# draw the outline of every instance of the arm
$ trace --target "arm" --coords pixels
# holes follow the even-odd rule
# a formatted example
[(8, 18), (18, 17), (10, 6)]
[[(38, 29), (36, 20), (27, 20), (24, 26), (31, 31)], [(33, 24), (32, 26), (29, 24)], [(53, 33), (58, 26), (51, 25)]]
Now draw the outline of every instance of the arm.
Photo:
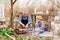
[(32, 22), (31, 16), (29, 14), (28, 19), (28, 21), (27, 26), (31, 24)]
[(35, 27), (39, 27), (38, 24), (38, 22), (36, 22), (35, 25)]
[(44, 29), (45, 27), (45, 23), (43, 21), (41, 24), (41, 29)]

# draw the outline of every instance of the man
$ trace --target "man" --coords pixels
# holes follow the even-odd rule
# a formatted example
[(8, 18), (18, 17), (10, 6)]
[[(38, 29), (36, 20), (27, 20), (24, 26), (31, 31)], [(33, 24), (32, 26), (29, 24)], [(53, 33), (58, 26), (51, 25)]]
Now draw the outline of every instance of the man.
[(28, 28), (31, 23), (32, 23), (31, 16), (29, 15), (27, 10), (25, 10), (22, 12), (23, 13), (19, 15), (19, 22), (22, 28)]

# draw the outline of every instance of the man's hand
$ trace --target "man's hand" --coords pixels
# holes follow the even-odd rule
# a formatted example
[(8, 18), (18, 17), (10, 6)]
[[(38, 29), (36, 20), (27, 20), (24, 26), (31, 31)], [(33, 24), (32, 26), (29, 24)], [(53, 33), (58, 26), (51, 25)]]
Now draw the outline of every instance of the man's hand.
[(18, 22), (24, 27), (25, 29), (25, 26), (22, 22)]
[(22, 26), (25, 27), (24, 23)]
[(28, 25), (26, 25), (26, 28), (28, 28)]

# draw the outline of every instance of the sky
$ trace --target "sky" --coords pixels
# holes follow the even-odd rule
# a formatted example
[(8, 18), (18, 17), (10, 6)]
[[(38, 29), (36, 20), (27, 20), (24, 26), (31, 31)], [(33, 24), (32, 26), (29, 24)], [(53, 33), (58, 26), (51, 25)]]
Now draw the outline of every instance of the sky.
[(4, 0), (0, 0), (0, 3), (4, 3)]
[(41, 4), (46, 5), (47, 4), (47, 0), (31, 0), (30, 1), (27, 5), (27, 3), (29, 0), (18, 0), (19, 6), (24, 7), (28, 5), (28, 6), (35, 5), (35, 6), (38, 5), (39, 6)]

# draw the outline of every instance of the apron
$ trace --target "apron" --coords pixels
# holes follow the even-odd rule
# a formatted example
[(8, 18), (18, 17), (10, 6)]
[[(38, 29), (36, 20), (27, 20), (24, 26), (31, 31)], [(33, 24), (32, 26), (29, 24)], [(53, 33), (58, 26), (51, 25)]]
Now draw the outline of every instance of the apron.
[(22, 22), (25, 26), (28, 22), (28, 17), (27, 15), (25, 19), (22, 15), (21, 23)]

